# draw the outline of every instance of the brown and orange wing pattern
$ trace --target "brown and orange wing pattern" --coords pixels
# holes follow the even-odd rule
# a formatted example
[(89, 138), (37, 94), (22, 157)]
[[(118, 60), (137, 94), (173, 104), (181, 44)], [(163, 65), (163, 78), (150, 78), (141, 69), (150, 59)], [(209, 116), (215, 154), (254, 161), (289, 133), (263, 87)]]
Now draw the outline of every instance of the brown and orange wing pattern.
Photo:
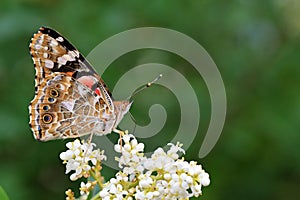
[(55, 31), (49, 28), (42, 27), (31, 39), (30, 47), (30, 51), (35, 67), (36, 72), (35, 81), (35, 97), (31, 102), (29, 107), (30, 113), (30, 126), (37, 140), (45, 141), (54, 139), (76, 137), (92, 133), (100, 134), (106, 134), (111, 132), (116, 118), (114, 110), (114, 106), (111, 94), (100, 77), (93, 68), (79, 52), (75, 47), (68, 42), (65, 38)]

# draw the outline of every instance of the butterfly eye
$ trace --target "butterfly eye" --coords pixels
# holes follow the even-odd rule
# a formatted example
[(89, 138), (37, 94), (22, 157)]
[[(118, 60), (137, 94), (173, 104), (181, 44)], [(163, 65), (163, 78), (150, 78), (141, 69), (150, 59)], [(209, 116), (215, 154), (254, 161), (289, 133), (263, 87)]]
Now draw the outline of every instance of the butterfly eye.
[(44, 107), (43, 105), (43, 110), (46, 111), (48, 111), (50, 108), (50, 106), (46, 105)]
[(51, 90), (50, 88), (50, 95), (53, 97), (58, 97), (59, 95), (59, 94), (58, 90), (52, 88)]
[(44, 114), (42, 118), (44, 123), (48, 124), (52, 122), (53, 117), (49, 114)]

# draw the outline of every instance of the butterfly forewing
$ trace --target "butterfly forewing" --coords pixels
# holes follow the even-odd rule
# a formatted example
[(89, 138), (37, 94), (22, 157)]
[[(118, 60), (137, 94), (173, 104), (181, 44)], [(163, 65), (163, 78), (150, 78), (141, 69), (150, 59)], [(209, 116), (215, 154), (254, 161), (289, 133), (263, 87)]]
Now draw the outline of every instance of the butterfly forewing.
[(35, 81), (35, 97), (31, 102), (29, 107), (30, 113), (30, 126), (37, 140), (45, 141), (54, 139), (78, 137), (84, 135), (94, 133), (98, 135), (108, 134), (115, 129), (117, 125), (129, 109), (130, 105), (130, 101), (124, 101), (114, 102), (110, 93), (104, 82), (92, 67), (73, 45), (68, 42), (64, 37), (57, 32), (49, 28), (42, 27), (31, 39), (30, 47), (30, 51), (35, 67), (36, 72)]

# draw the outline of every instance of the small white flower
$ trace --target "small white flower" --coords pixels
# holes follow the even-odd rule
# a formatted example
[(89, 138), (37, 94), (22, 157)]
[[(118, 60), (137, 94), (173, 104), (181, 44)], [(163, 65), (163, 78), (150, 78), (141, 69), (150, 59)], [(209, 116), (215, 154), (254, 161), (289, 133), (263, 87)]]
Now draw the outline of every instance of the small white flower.
[(74, 151), (70, 150), (65, 151), (67, 152), (62, 152), (60, 155), (60, 159), (64, 160), (68, 160), (72, 158), (73, 158), (74, 155)]
[(81, 182), (80, 187), (80, 194), (83, 195), (89, 195), (89, 191), (92, 186), (91, 182), (87, 182), (86, 184), (83, 182)]
[(66, 174), (72, 171), (76, 171), (74, 173), (70, 175), (70, 180), (74, 181), (80, 178), (90, 170), (91, 170), (90, 161), (94, 166), (98, 163), (96, 162), (101, 162), (102, 160), (106, 160), (106, 156), (104, 155), (104, 151), (100, 151), (99, 149), (93, 151), (93, 147), (96, 145), (93, 143), (85, 143), (84, 141), (80, 142), (78, 138), (74, 142), (69, 142), (65, 145), (69, 148), (66, 152), (62, 152), (59, 157), (63, 160), (66, 165)]
[(149, 188), (153, 182), (153, 181), (149, 175), (151, 174), (147, 173), (146, 174), (142, 174), (138, 177), (139, 181), (139, 184), (140, 188)]
[(205, 172), (204, 172), (199, 175), (200, 179), (200, 183), (204, 186), (208, 186), (210, 183), (209, 174)]
[(169, 150), (167, 151), (167, 155), (174, 159), (178, 159), (179, 157), (178, 153), (176, 152), (180, 152), (184, 154), (185, 154), (185, 150), (182, 148), (180, 148), (184, 145), (178, 142), (177, 143), (176, 145), (175, 145), (171, 143), (168, 143), (169, 146), (171, 146)]
[(105, 188), (101, 190), (99, 194), (101, 198), (103, 198), (108, 197), (109, 199), (109, 195), (108, 188)]

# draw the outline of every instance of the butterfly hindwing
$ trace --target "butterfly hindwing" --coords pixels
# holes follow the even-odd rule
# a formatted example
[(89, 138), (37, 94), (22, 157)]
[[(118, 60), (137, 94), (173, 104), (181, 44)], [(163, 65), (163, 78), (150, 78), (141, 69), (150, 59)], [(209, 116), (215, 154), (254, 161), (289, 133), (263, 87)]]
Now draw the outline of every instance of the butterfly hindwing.
[[(100, 96), (96, 95), (87, 87), (69, 76), (62, 74), (53, 73), (45, 78), (43, 82), (38, 87), (39, 91), (31, 103), (30, 107), (31, 113), (30, 120), (30, 124), (36, 139), (45, 141), (54, 139), (65, 138), (69, 138), (81, 136), (92, 133), (105, 133), (104, 121), (114, 117), (113, 113), (108, 108), (105, 104), (100, 102)], [(108, 117), (102, 120), (98, 117), (103, 115), (105, 111)]]

